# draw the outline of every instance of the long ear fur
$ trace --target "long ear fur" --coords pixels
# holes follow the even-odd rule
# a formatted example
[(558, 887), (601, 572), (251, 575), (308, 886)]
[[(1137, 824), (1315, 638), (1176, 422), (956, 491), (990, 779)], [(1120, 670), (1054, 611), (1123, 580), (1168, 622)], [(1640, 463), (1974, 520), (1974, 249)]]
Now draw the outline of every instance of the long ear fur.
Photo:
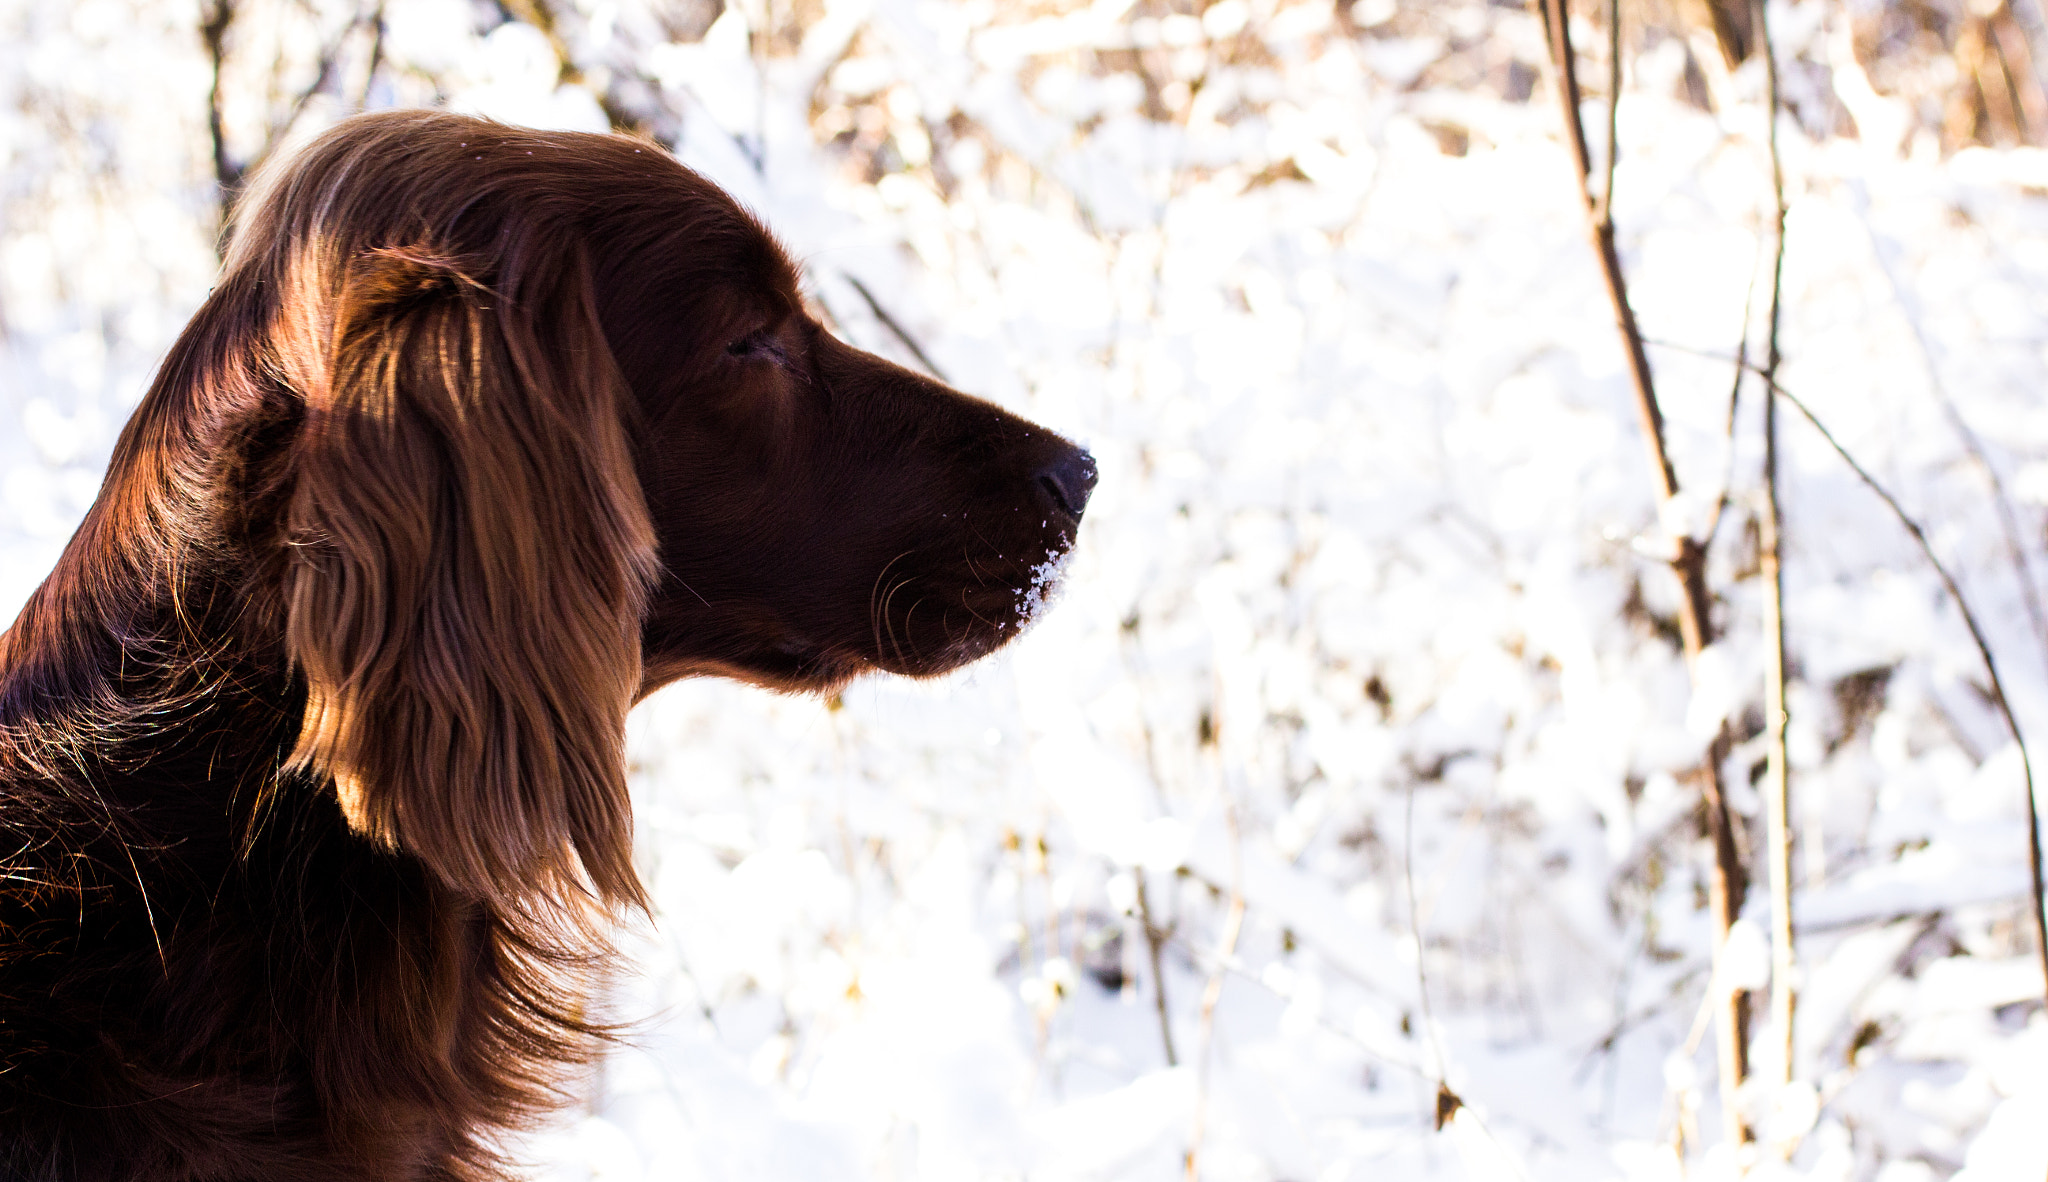
[(455, 890), (502, 905), (525, 905), (538, 894), (585, 888), (609, 905), (643, 900), (630, 859), (630, 809), (623, 772), (624, 719), (639, 684), (641, 606), (654, 565), (654, 538), (626, 441), (624, 389), (599, 328), (582, 258), (537, 264), (533, 250), (491, 289), (457, 261), (426, 251), (381, 251), (348, 260), (332, 318), (325, 389), (310, 390), (288, 516), (293, 552), (285, 583), (289, 655), (308, 680), (308, 708), (292, 764), (332, 775), (349, 825), (369, 838), (417, 857)]

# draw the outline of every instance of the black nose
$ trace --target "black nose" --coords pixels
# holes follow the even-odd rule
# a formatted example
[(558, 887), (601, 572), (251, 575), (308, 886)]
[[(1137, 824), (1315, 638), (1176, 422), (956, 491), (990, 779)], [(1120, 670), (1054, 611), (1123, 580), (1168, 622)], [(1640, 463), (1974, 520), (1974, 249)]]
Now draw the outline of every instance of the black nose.
[(1076, 521), (1080, 519), (1097, 480), (1097, 469), (1093, 457), (1087, 452), (1078, 448), (1069, 448), (1036, 474), (1037, 484), (1055, 509)]

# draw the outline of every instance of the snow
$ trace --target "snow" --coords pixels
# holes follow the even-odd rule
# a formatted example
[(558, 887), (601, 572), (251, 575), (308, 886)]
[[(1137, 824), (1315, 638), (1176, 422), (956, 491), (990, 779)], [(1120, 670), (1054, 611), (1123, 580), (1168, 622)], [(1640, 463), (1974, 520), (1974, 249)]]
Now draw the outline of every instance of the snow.
[[(1102, 473), (1057, 601), (1003, 653), (935, 685), (867, 680), (831, 704), (688, 682), (645, 703), (628, 728), (642, 867), (656, 911), (628, 926), (604, 1009), (633, 1030), (557, 1125), (520, 1146), (538, 1176), (559, 1179), (1169, 1179), (1294, 1179), (2038, 1179), (2048, 1167), (2048, 1029), (2028, 907), (2021, 768), (1959, 617), (1906, 534), (1797, 414), (1782, 415), (1801, 1004), (1795, 1084), (1745, 1095), (1764, 1141), (1738, 1152), (1720, 1139), (1712, 1039), (1687, 1047), (1708, 990), (1768, 981), (1761, 884), (1714, 978), (1696, 772), (1706, 737), (1731, 724), (1730, 794), (1759, 842), (1760, 592), (1747, 523), (1758, 506), (1759, 394), (1729, 400), (1746, 293), (1768, 265), (1768, 168), (1755, 67), (1709, 81), (1729, 97), (1717, 117), (1674, 98), (1682, 55), (1669, 40), (1633, 60), (1614, 207), (1684, 495), (1660, 507), (1547, 88), (1522, 103), (1431, 79), (1457, 43), (1536, 66), (1541, 34), (1518, 10), (1447, 3), (1433, 32), (1391, 4), (1222, 0), (1195, 19), (1115, 0), (1013, 8), (980, 0), (828, 0), (801, 23), (765, 4), (667, 15), (629, 0), (559, 3), (558, 43), (463, 2), (392, 4), (375, 77), (362, 27), (294, 135), (372, 103), (433, 102), (545, 127), (598, 128), (621, 102), (775, 226), (838, 332), (909, 365), (914, 359), (853, 288), (864, 285), (954, 383), (1087, 442)], [(1860, 137), (1781, 120), (1790, 189), (1783, 380), (1920, 521), (1973, 600), (2029, 737), (2048, 744), (2048, 641), (2030, 620), (2048, 517), (2048, 152), (1969, 149), (1944, 159), (1857, 67), (1820, 0), (1772, 6), (1782, 49), (1841, 101)], [(213, 274), (207, 62), (183, 6), (4, 0), (0, 30), (0, 619), (12, 617), (91, 500), (118, 427)], [(330, 2), (252, 17), (227, 115), (232, 148), (247, 155), (349, 13)], [(1709, 570), (1723, 633), (1690, 674), (1672, 639), (1671, 539), (1718, 519)], [(1995, 474), (2018, 524), (2019, 568), (1993, 500)], [(1439, 1080), (1467, 1106), (1435, 1128)]]

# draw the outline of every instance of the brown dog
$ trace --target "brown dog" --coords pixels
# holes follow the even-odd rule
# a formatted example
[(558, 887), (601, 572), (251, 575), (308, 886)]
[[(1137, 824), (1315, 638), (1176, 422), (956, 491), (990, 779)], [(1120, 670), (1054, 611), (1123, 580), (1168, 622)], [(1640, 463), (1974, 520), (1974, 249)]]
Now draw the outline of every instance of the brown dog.
[(607, 910), (639, 902), (621, 749), (630, 705), (669, 680), (713, 672), (791, 691), (827, 691), (868, 670), (935, 675), (989, 652), (1020, 630), (1076, 528), (1095, 478), (1088, 454), (1049, 432), (834, 340), (803, 308), (795, 268), (762, 227), (715, 187), (647, 144), (615, 137), (527, 132), (463, 117), (413, 112), (353, 118), (265, 177), (245, 205), (225, 271), (121, 437), (102, 494), (0, 646), (0, 1179), (439, 1179), (495, 1176), (492, 1135), (544, 1109), (599, 1035), (583, 1018), (582, 967), (602, 951)]

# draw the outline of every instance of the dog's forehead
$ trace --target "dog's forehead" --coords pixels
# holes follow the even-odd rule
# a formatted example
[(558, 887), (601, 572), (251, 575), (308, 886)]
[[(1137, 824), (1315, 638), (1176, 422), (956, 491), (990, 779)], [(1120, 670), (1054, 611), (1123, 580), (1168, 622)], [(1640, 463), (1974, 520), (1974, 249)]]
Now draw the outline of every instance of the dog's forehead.
[[(604, 188), (605, 198), (592, 204), (589, 223), (592, 249), (638, 269), (655, 268), (699, 287), (707, 283), (777, 305), (762, 311), (780, 315), (801, 306), (800, 278), (796, 264), (765, 222), (710, 179), (654, 148), (628, 148), (629, 142), (606, 136), (603, 143), (610, 161), (595, 161), (592, 180)], [(629, 195), (621, 200), (613, 168), (629, 171)]]
[[(695, 269), (727, 273), (749, 286), (796, 290), (796, 270), (763, 222), (711, 179), (681, 163), (659, 144), (620, 135), (537, 131), (447, 115), (415, 113), (362, 116), (353, 121), (359, 148), (378, 149), (379, 164), (338, 168), (331, 182), (358, 190), (355, 199), (385, 207), (417, 202), (416, 217), (390, 216), (391, 223), (421, 222), (456, 229), (464, 223), (493, 237), (510, 223), (579, 235), (594, 255), (630, 257), (635, 265), (657, 264), (665, 253)], [(418, 166), (391, 171), (397, 157), (416, 156)]]

